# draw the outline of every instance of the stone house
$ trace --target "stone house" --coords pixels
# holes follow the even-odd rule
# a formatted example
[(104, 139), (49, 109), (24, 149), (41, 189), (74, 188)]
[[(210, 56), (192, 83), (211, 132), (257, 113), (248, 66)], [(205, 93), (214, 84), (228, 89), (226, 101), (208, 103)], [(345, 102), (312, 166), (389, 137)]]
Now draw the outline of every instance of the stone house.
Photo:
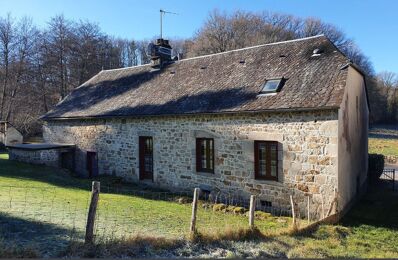
[(200, 188), (212, 192), (230, 193), (245, 197), (255, 193), (266, 205), (289, 209), (289, 195), (294, 195), (301, 211), (306, 209), (307, 195), (311, 198), (315, 212), (319, 212), (322, 202), (328, 206), (337, 195), (339, 211), (345, 209), (365, 185), (367, 176), (367, 144), (369, 108), (364, 77), (360, 70), (323, 35), (314, 37), (262, 45), (210, 55), (176, 61), (171, 60), (161, 61), (160, 66), (146, 65), (102, 71), (76, 89), (42, 118), (45, 122), (44, 131), (45, 142), (74, 144), (75, 171), (84, 176), (92, 176), (96, 170), (100, 174), (121, 176), (130, 181), (142, 182), (171, 190)]
[(18, 144), (23, 142), (23, 137), (21, 133), (10, 123), (7, 121), (0, 121), (0, 147), (2, 146), (6, 146), (14, 144)]

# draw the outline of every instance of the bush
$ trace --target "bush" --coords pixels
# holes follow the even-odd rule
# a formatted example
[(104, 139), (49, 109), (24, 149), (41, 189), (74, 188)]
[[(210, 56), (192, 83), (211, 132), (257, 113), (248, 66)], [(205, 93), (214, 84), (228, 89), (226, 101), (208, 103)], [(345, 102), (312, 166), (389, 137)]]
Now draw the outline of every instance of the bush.
[(235, 207), (233, 210), (234, 213), (237, 214), (244, 214), (246, 210), (245, 208), (241, 207)]
[(213, 211), (222, 211), (226, 209), (228, 207), (224, 204), (220, 203), (221, 204), (214, 204), (213, 207)]
[(384, 156), (381, 154), (369, 154), (368, 160), (369, 164), (368, 169), (368, 175), (371, 181), (376, 181), (379, 179), (383, 172), (384, 168)]

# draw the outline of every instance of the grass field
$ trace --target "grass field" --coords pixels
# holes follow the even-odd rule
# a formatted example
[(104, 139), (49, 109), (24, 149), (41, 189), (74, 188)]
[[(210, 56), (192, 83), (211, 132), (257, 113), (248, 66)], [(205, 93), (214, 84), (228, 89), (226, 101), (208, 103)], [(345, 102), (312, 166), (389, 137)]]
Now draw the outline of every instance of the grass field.
[(389, 155), (398, 156), (398, 126), (375, 126), (370, 129), (369, 136), (369, 153), (376, 153), (385, 155)]
[(386, 155), (391, 155), (398, 156), (398, 139), (394, 139), (376, 138), (369, 138), (369, 153), (376, 153)]
[(398, 258), (398, 193), (385, 188), (382, 186), (371, 190), (348, 214), (339, 225), (332, 226), (328, 225), (321, 226), (316, 232), (304, 236), (299, 238), (298, 244), (303, 246), (296, 248), (290, 252), (292, 257), (330, 257), (371, 258)]
[(73, 251), (69, 256), (123, 257), (127, 256), (136, 257), (148, 256), (157, 257), (237, 257), (242, 258), (247, 257), (312, 258), (398, 258), (398, 194), (381, 186), (371, 190), (348, 214), (338, 225), (322, 225), (314, 231), (299, 235), (291, 235), (283, 234), (270, 236), (260, 239), (237, 241), (222, 240), (215, 243), (181, 243), (170, 247), (164, 242), (155, 242), (155, 246), (142, 242), (128, 241), (120, 243), (113, 243), (101, 245), (92, 251), (86, 249)]
[[(47, 167), (30, 165), (7, 160), (7, 154), (0, 154), (0, 203), (1, 223), (0, 227), (7, 235), (7, 239), (27, 243), (31, 242), (40, 244), (41, 247), (45, 247), (45, 252), (60, 248), (69, 242), (67, 237), (74, 235), (77, 239), (83, 239), (90, 193), (91, 181), (72, 177), (69, 172)], [(149, 236), (172, 238), (182, 238), (188, 235), (191, 216), (191, 206), (189, 197), (183, 205), (174, 201), (182, 194), (175, 195), (160, 191), (148, 191), (134, 185), (114, 183), (114, 178), (100, 177), (102, 189), (100, 197), (96, 222), (96, 235), (101, 239), (117, 239), (142, 234)], [(243, 215), (228, 214), (199, 207), (197, 227), (200, 232), (207, 233), (218, 233), (224, 230), (244, 228), (248, 228), (248, 219)], [(286, 229), (291, 219), (282, 217), (278, 218), (271, 217), (266, 220), (257, 221), (257, 226), (263, 233), (270, 233)], [(41, 237), (36, 235), (45, 232)], [(46, 243), (50, 240), (54, 243)]]
[[(348, 214), (339, 225), (324, 225), (313, 231), (299, 235), (289, 235), (276, 232), (287, 229), (288, 222), (281, 222), (276, 218), (271, 218), (266, 221), (256, 221), (257, 227), (266, 234), (265, 238), (260, 238), (241, 241), (233, 241), (226, 239), (215, 242), (188, 242), (181, 239), (188, 230), (191, 211), (189, 204), (179, 204), (162, 197), (162, 192), (144, 191), (139, 187), (132, 185), (119, 185), (119, 192), (101, 193), (100, 200), (97, 233), (104, 232), (113, 238), (128, 237), (131, 233), (152, 239), (130, 240), (103, 241), (95, 247), (87, 249), (81, 246), (91, 183), (89, 180), (73, 178), (65, 172), (50, 168), (8, 161), (6, 155), (0, 154), (0, 229), (1, 233), (0, 246), (0, 256), (38, 256), (133, 257), (309, 257), (317, 258), (328, 257), (358, 257), (379, 258), (383, 257), (398, 258), (398, 193), (380, 187), (373, 189)], [(243, 216), (207, 211), (200, 207), (198, 214), (198, 228), (203, 231), (233, 229), (247, 226), (247, 218)], [(112, 178), (100, 178), (101, 186), (114, 185)], [(76, 235), (77, 247), (71, 250), (69, 235)], [(155, 235), (170, 238), (173, 242), (165, 242), (161, 239), (153, 239)], [(157, 195), (149, 197), (144, 193)]]

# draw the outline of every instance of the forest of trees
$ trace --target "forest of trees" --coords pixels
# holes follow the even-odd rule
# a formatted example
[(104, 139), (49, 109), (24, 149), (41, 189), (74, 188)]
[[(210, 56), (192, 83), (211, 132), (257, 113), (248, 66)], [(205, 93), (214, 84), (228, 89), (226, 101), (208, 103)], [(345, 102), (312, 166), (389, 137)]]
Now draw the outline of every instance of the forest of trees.
[[(149, 59), (145, 50), (151, 39), (119, 39), (106, 34), (94, 23), (87, 21), (70, 21), (62, 15), (54, 16), (48, 23), (45, 29), (38, 29), (30, 18), (14, 19), (11, 14), (0, 18), (0, 120), (10, 121), (25, 135), (34, 135), (39, 133), (41, 128), (38, 117), (49, 110), (72, 90), (103, 69), (108, 69), (132, 66), (148, 63)], [(398, 123), (398, 75), (390, 72), (375, 73), (371, 63), (354, 42), (336, 27), (314, 18), (303, 19), (290, 15), (268, 12), (256, 13), (240, 11), (229, 14), (215, 10), (210, 13), (201, 28), (189, 39), (171, 39), (174, 55), (181, 53), (183, 57), (191, 57), (261, 44), (323, 34), (327, 36), (355, 63), (360, 66), (367, 76), (367, 83), (371, 106), (371, 120), (375, 123)]]

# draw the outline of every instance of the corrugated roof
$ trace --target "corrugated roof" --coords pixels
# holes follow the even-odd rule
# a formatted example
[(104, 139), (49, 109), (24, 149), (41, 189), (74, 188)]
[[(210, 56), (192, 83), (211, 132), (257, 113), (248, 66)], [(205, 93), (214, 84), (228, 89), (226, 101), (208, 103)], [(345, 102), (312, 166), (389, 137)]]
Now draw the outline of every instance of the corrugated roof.
[[(342, 69), (349, 61), (325, 36), (318, 36), (290, 41), (268, 44), (211, 55), (182, 60), (171, 64), (159, 71), (153, 71), (150, 65), (102, 71), (91, 79), (75, 90), (42, 118), (46, 120), (61, 118), (100, 117), (164, 115), (203, 113), (249, 112), (258, 111), (296, 109), (313, 109), (336, 108), (340, 106), (343, 97), (348, 68)], [(258, 95), (266, 80), (283, 77), (287, 79), (280, 92), (275, 95)], [(319, 56), (312, 56), (314, 49), (320, 49), (324, 52)]]

